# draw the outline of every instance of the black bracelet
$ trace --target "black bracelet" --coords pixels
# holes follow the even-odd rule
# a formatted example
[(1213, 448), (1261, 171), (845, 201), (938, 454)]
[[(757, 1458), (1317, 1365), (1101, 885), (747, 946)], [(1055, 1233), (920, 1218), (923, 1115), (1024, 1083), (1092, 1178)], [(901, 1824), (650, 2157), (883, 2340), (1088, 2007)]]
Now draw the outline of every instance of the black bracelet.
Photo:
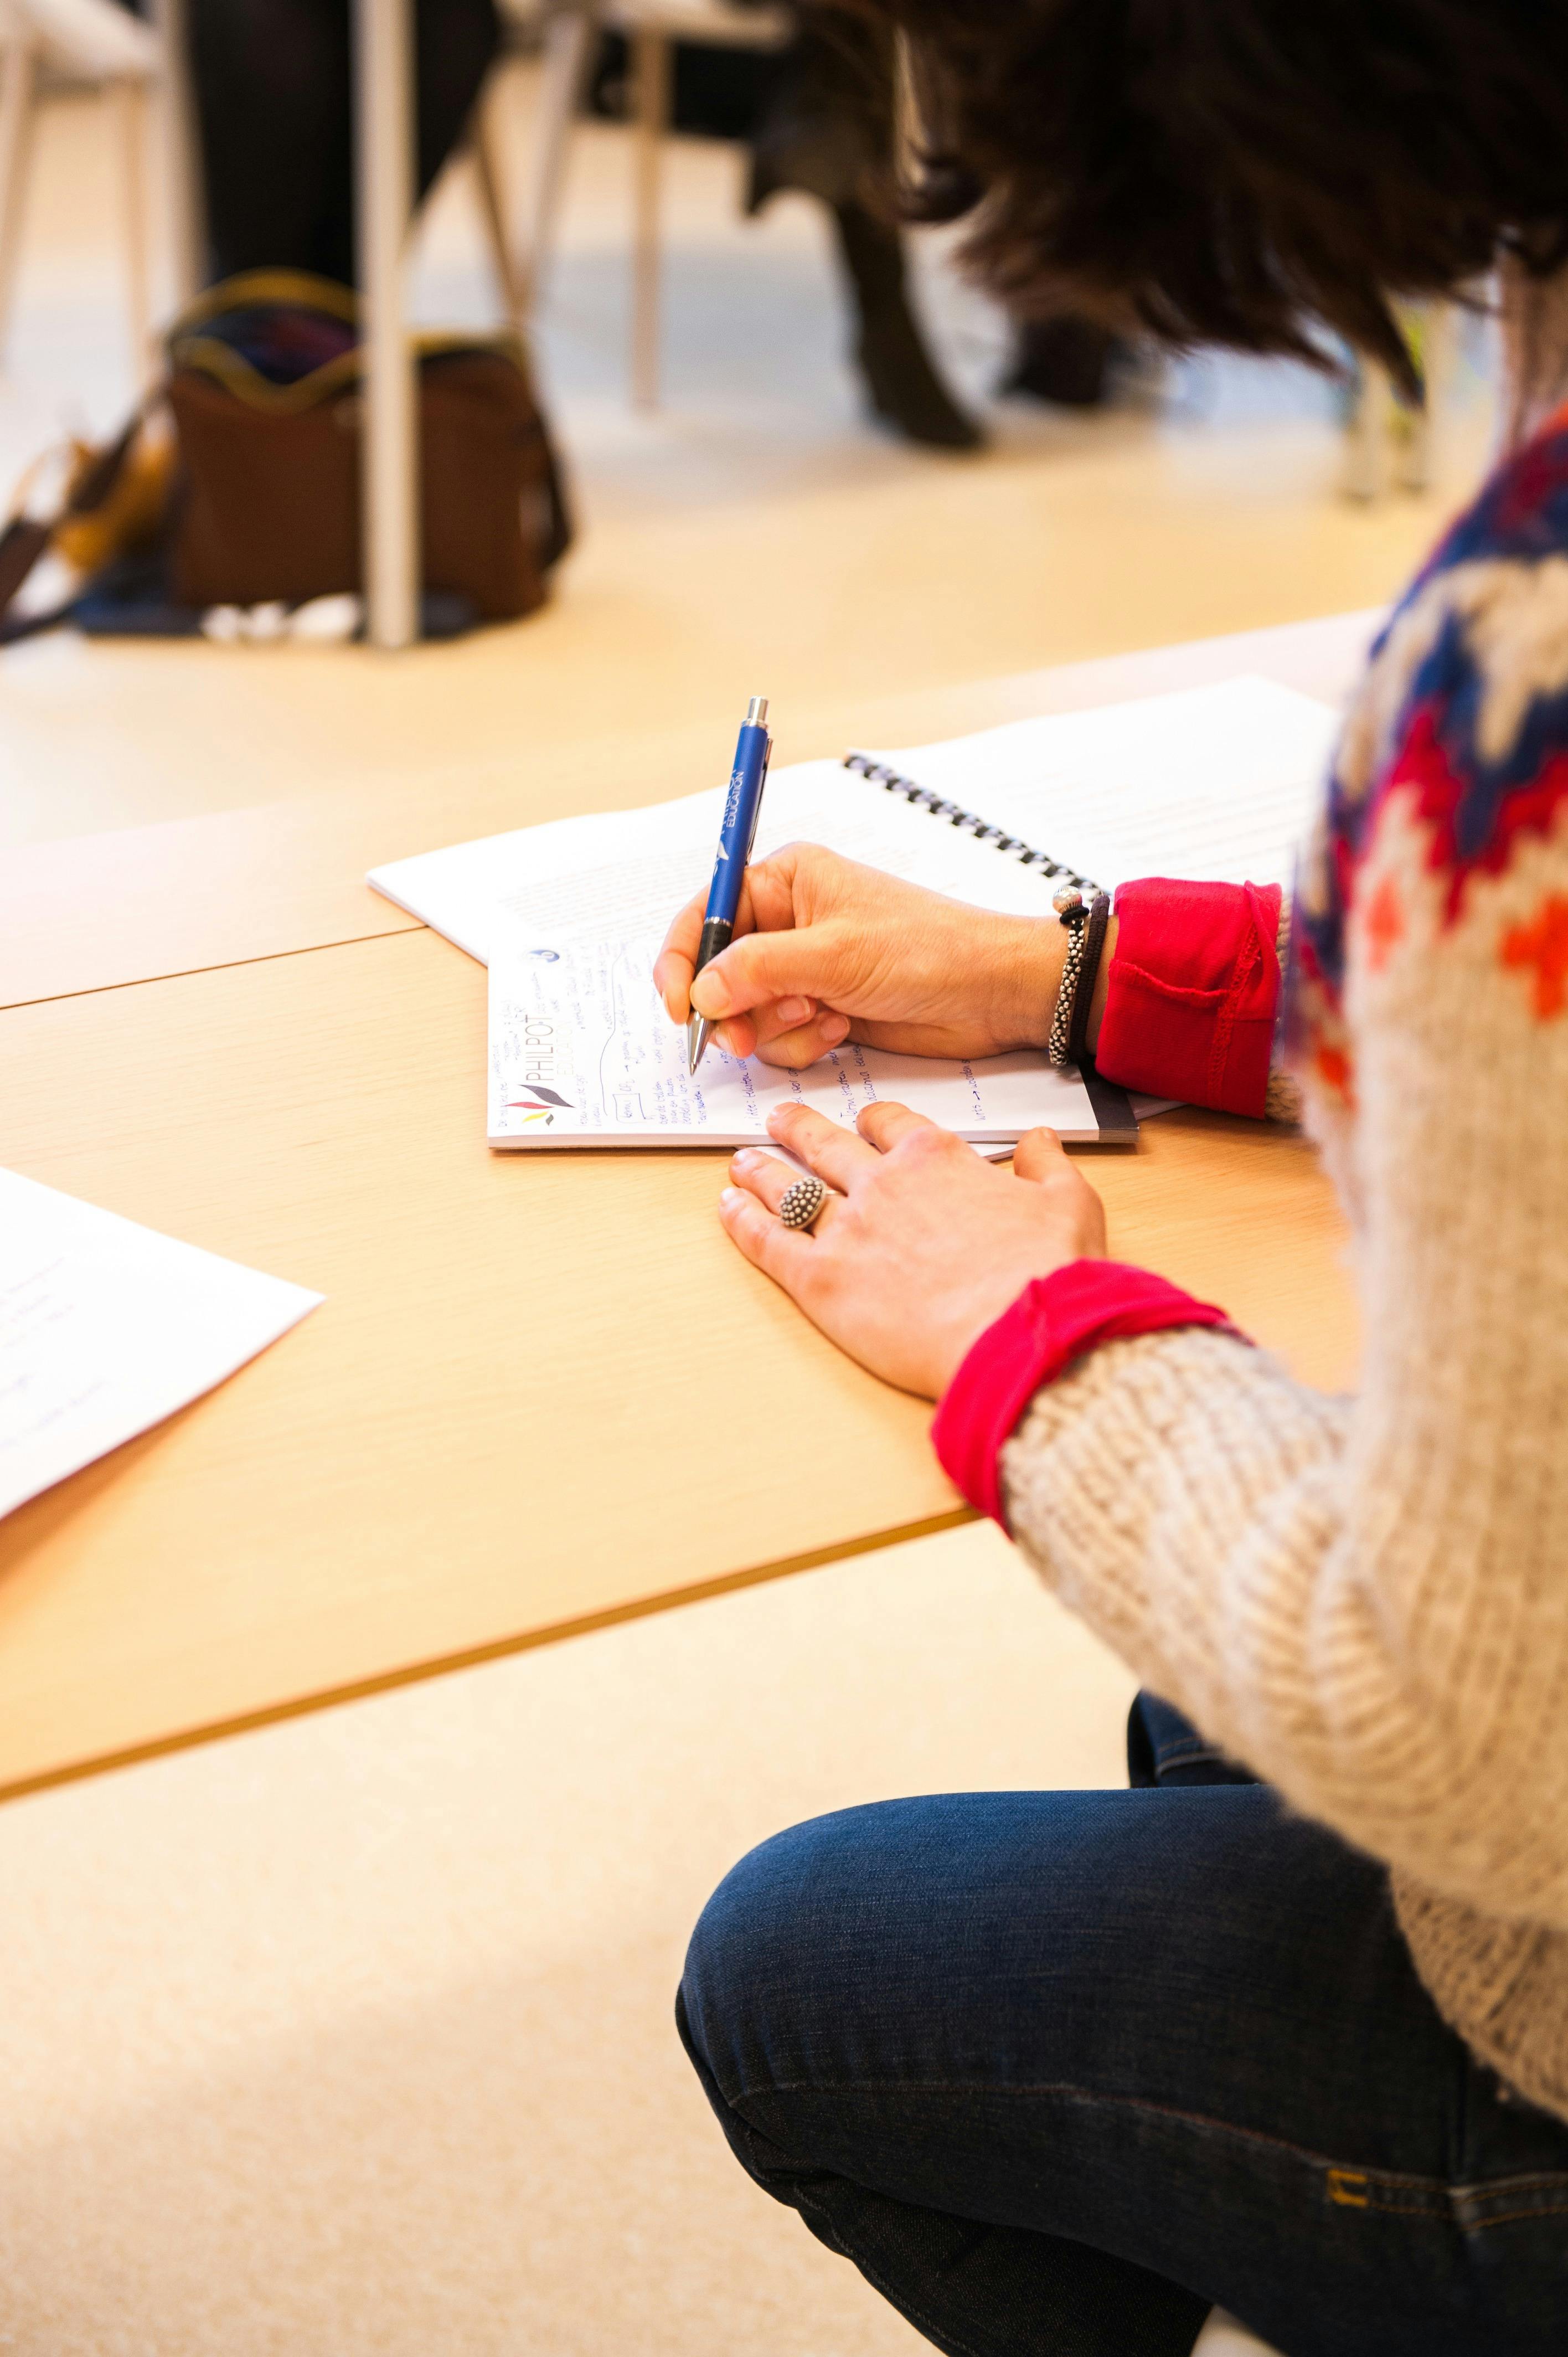
[(1069, 1024), (1068, 1060), (1081, 1071), (1089, 1066), (1088, 1032), (1090, 1011), (1111, 912), (1110, 896), (1101, 891), (1090, 903), (1085, 930), (1083, 951), (1076, 976)]

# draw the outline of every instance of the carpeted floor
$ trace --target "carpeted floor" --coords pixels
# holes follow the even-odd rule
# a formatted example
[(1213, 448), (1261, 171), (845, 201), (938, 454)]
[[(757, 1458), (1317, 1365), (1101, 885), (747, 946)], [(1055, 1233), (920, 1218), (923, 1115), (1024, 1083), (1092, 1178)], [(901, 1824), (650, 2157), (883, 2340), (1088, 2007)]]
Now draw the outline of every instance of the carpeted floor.
[(1118, 1782), (1129, 1677), (1043, 1595), (995, 1533), (977, 1526), (16, 1803), (0, 1812), (0, 2348), (24, 2357), (913, 2357), (918, 2339), (735, 2168), (677, 2045), (670, 2012), (686, 1934), (708, 1891), (738, 1854), (788, 1821), (855, 1801), (935, 1789)]

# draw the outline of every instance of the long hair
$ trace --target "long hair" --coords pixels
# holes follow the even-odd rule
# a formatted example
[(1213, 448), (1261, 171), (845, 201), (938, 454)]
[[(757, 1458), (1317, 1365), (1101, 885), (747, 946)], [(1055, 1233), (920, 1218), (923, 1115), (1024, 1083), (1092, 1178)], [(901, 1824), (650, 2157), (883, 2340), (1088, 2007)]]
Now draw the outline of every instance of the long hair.
[(1408, 391), (1417, 390), (1414, 369), (1390, 307), (1390, 296), (1454, 291), (1488, 267), (1502, 245), (1542, 274), (1568, 260), (1568, 6), (1560, 0), (850, 0), (850, 5), (904, 33), (921, 127), (918, 169), (901, 199), (909, 218), (969, 221), (965, 253), (977, 274), (1020, 313), (1077, 308), (1112, 325), (1136, 325), (1174, 346), (1208, 343), (1322, 361), (1315, 321), (1382, 359)]

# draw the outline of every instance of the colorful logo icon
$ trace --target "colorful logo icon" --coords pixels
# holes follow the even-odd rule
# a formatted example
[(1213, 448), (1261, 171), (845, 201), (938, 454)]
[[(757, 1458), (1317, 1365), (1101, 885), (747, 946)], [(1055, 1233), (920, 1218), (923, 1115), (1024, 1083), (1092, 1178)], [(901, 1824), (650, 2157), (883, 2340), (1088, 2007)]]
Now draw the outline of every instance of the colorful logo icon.
[(528, 1083), (528, 1095), (521, 1099), (508, 1101), (508, 1109), (523, 1111), (526, 1125), (537, 1122), (548, 1126), (553, 1122), (555, 1110), (573, 1110), (570, 1102), (553, 1091), (534, 1083)]

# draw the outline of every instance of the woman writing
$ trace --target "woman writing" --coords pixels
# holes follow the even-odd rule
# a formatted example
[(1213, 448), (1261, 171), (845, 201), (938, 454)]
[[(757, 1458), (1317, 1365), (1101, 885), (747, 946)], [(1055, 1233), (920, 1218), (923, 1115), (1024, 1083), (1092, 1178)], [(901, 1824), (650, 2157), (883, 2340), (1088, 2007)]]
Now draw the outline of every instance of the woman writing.
[[(1568, 11), (1511, 0), (886, 0), (911, 37), (926, 108), (932, 199), (972, 213), (972, 255), (999, 289), (1189, 340), (1299, 353), (1316, 318), (1409, 374), (1382, 291), (1448, 292), (1499, 263), (1509, 371), (1507, 447), (1497, 470), (1395, 609), (1348, 716), (1315, 836), (1304, 852), (1283, 969), (1267, 894), (1147, 882), (1121, 891), (1096, 974), (1089, 1035), (1110, 1078), (1263, 1116), (1273, 1020), (1354, 1229), (1367, 1346), (1359, 1396), (1331, 1401), (1294, 1383), (1210, 1306), (1110, 1257), (1098, 1198), (1047, 1134), (1025, 1140), (1009, 1174), (894, 1105), (872, 1108), (855, 1137), (797, 1110), (777, 1130), (832, 1190), (809, 1233), (779, 1222), (780, 1167), (743, 1154), (719, 1211), (732, 1241), (838, 1343), (886, 1380), (940, 1402), (934, 1438), (953, 1478), (1161, 1697), (1134, 1709), (1131, 1792), (957, 1795), (845, 1812), (778, 1836), (734, 1869), (695, 1932), (680, 2000), (682, 2032), (738, 2158), (941, 2349), (972, 2357), (1182, 2357), (1219, 2302), (1294, 2357), (1556, 2357), (1568, 2323)], [(802, 1064), (841, 1038), (965, 1056), (1044, 1039), (1058, 1000), (1065, 928), (977, 915), (804, 849), (752, 873), (747, 933), (694, 986), (725, 1046)], [(660, 974), (671, 1015), (684, 1019), (697, 920), (674, 924)]]

